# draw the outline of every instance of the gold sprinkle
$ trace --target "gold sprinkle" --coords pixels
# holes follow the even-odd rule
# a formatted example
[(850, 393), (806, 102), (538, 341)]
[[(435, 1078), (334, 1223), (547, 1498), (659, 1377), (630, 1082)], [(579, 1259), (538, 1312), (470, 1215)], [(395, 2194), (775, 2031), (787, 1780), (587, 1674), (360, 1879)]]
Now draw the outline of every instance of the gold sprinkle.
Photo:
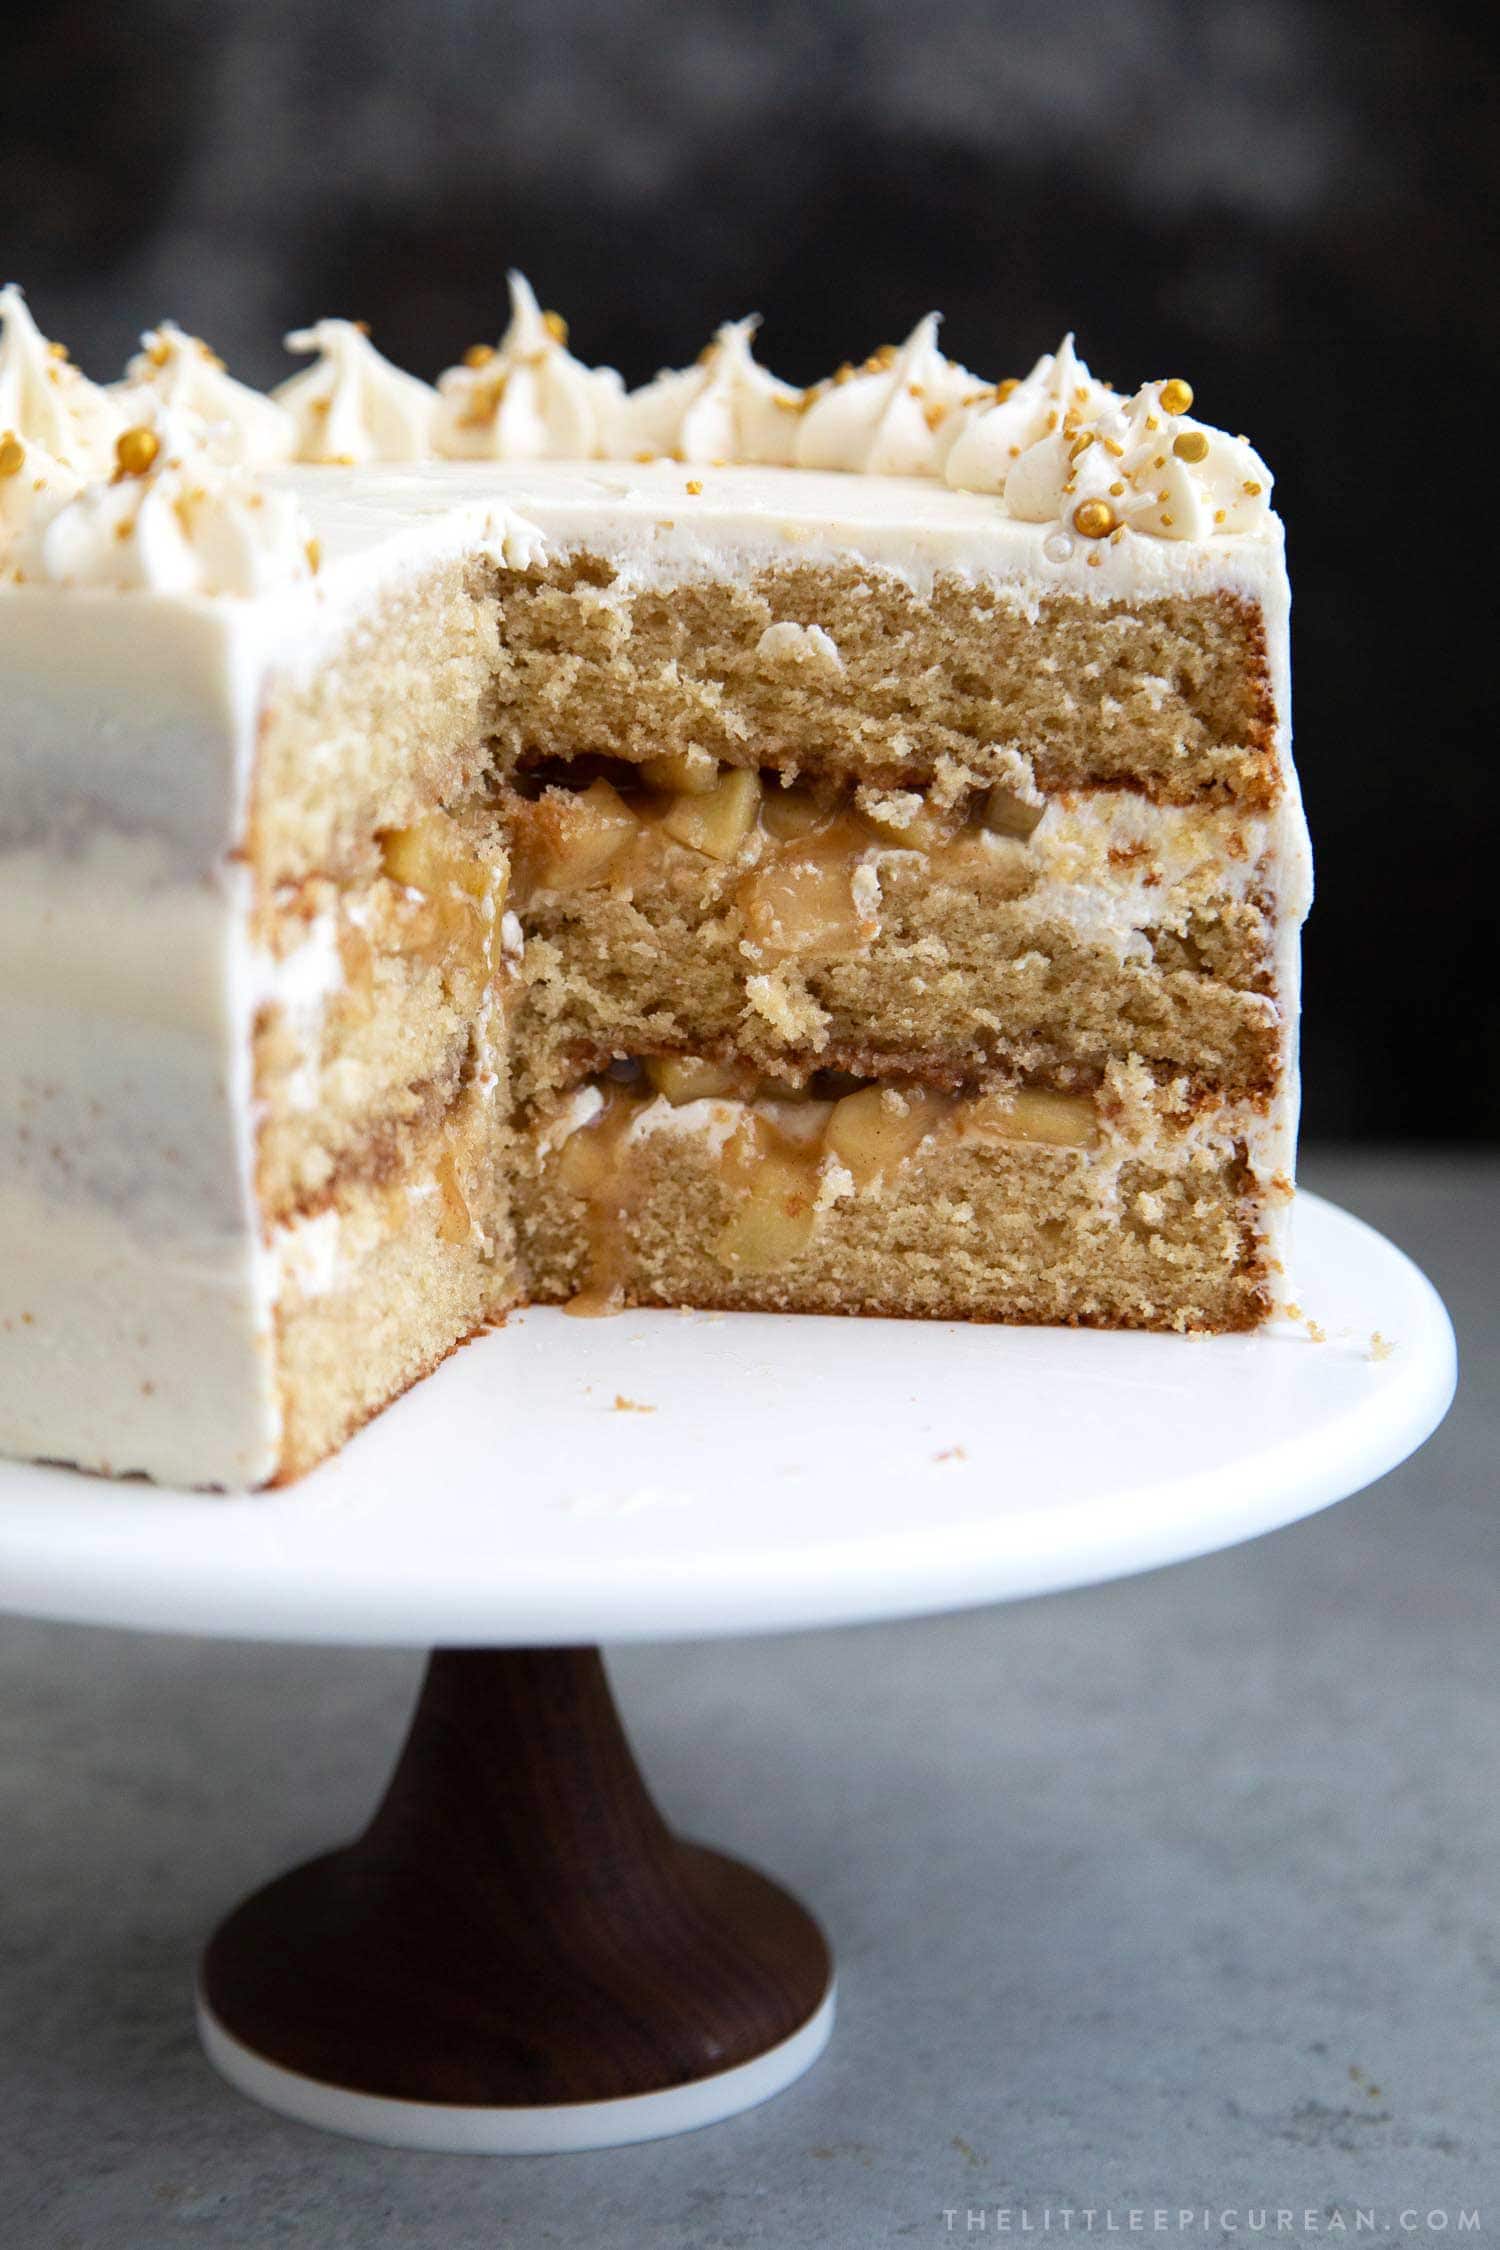
[(997, 403), (1005, 402), (1020, 386), (1020, 378), (1009, 377), (1003, 379), (994, 386), (994, 397)]
[(1171, 513), (1164, 512), (1160, 519), (1163, 528), (1171, 528), (1174, 523), (1174, 518)]
[(1221, 508), (1214, 513), (1213, 521), (1217, 524), (1223, 524), (1227, 519), (1227, 515), (1225, 510)]
[(310, 571), (315, 574), (320, 570), (322, 557), (321, 542), (315, 537), (310, 537), (306, 543), (306, 557)]
[(368, 338), (371, 332), (369, 321), (364, 320), (356, 320), (351, 324), (359, 334)]
[(928, 429), (935, 431), (946, 417), (947, 410), (939, 401), (932, 401), (923, 410), (923, 420)]
[(1072, 519), (1074, 527), (1082, 536), (1092, 539), (1102, 539), (1115, 529), (1118, 520), (1114, 510), (1107, 501), (1098, 498), (1082, 501), (1074, 510)]
[(1106, 451), (1116, 458), (1123, 458), (1125, 449), (1121, 443), (1112, 439), (1106, 438), (1102, 440)]
[(1262, 486), (1257, 480), (1244, 480), (1242, 490), (1249, 497), (1258, 497), (1262, 491)]
[(114, 536), (117, 541), (124, 542), (130, 538), (135, 528), (134, 518), (118, 520), (114, 527)]
[(1173, 441), (1172, 451), (1177, 458), (1190, 463), (1198, 463), (1207, 458), (1210, 449), (1207, 435), (1201, 431), (1185, 431), (1178, 434)]
[(1159, 454), (1153, 457), (1152, 465), (1154, 469), (1160, 470), (1166, 467), (1166, 456)]
[(65, 361), (69, 358), (68, 349), (62, 342), (52, 341), (47, 344), (47, 352), (54, 360)]
[(1077, 460), (1095, 441), (1095, 433), (1090, 430), (1085, 430), (1074, 440), (1070, 449), (1070, 460)]
[(562, 347), (567, 345), (569, 333), (568, 324), (564, 318), (554, 311), (544, 311), (543, 316), (543, 324), (551, 338)]
[(1160, 384), (1159, 401), (1164, 411), (1173, 416), (1187, 413), (1193, 404), (1194, 394), (1190, 385), (1182, 379), (1172, 378)]
[(153, 430), (143, 425), (135, 425), (123, 431), (117, 439), (115, 449), (117, 475), (121, 477), (137, 477), (145, 475), (156, 461), (160, 451), (160, 440)]
[(496, 350), (494, 346), (482, 343), (477, 343), (468, 347), (462, 354), (462, 364), (471, 369), (479, 369), (489, 364), (496, 356)]
[(1102, 562), (1102, 555), (1097, 547), (1089, 551), (1086, 558), (1089, 567), (1099, 567)]
[(702, 481), (695, 479), (686, 481), (686, 490), (689, 495), (696, 496), (701, 495), (703, 488)]
[(26, 459), (26, 447), (13, 431), (7, 431), (0, 440), (0, 477), (10, 477), (19, 473)]
[(158, 334), (152, 343), (147, 354), (148, 361), (151, 366), (158, 369), (167, 365), (171, 357), (171, 347), (168, 341)]
[(1126, 487), (1123, 481), (1117, 480), (1110, 485), (1108, 489), (1111, 496), (1118, 498), (1124, 494)]

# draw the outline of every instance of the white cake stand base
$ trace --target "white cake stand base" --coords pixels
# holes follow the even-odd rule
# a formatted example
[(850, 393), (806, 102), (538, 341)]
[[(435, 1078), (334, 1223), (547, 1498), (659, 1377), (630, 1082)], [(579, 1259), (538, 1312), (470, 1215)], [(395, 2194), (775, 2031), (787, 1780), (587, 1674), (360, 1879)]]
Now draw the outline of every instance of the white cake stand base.
[(1255, 1336), (1211, 1339), (658, 1311), (591, 1323), (533, 1310), (459, 1354), (322, 1469), (285, 1493), (215, 1499), (0, 1462), (0, 1609), (60, 1619), (254, 1638), (435, 1647), (412, 1732), (386, 1797), (362, 1838), (274, 1882), (228, 1917), (205, 1953), (201, 2021), (209, 2057), (244, 2092), (308, 2122), (403, 2146), (521, 2152), (606, 2145), (689, 2129), (768, 2098), (814, 2061), (833, 2022), (832, 1958), (813, 1918), (767, 1877), (668, 1831), (632, 1761), (592, 1642), (786, 1629), (927, 1612), (1084, 1584), (1210, 1552), (1354, 1494), (1417, 1448), (1447, 1411), (1457, 1366), (1450, 1322), (1430, 1285), (1392, 1245), (1335, 1207), (1304, 1196), (1298, 1208), (1297, 1319)]
[(719, 2122), (768, 2100), (795, 2082), (820, 2056), (832, 2035), (836, 1993), (832, 1986), (816, 2012), (799, 2031), (752, 2061), (674, 2089), (598, 2102), (485, 2108), (390, 2099), (357, 2093), (299, 2075), (266, 2061), (228, 2033), (199, 1995), (197, 2017), (200, 2040), (211, 2064), (238, 2090), (272, 2110), (323, 2129), (388, 2146), (458, 2154), (525, 2155), (578, 2152), (669, 2137)]

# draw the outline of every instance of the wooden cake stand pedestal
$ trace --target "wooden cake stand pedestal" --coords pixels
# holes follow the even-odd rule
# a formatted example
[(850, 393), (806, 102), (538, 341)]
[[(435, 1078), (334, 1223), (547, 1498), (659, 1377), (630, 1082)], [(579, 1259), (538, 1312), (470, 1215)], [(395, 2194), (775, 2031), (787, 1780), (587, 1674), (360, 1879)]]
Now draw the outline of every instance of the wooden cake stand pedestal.
[(200, 2029), (210, 2058), (241, 2090), (314, 2123), (410, 2146), (524, 2152), (590, 2147), (658, 2136), (718, 2120), (780, 2091), (820, 2054), (833, 2024), (832, 1960), (818, 1924), (786, 1893), (747, 1865), (674, 1837), (654, 1805), (630, 1753), (597, 1650), (440, 1651), (432, 1656), (408, 1740), (382, 1805), (358, 1841), (285, 1876), (241, 1905), (210, 1941), (201, 1970)]
[(391, 2145), (501, 2153), (581, 2149), (651, 2138), (725, 2118), (783, 2089), (818, 2056), (833, 2024), (830, 1951), (809, 1913), (761, 1873), (670, 1832), (635, 1767), (593, 1642), (791, 1629), (931, 1612), (1099, 1581), (1231, 1545), (1355, 1493), (1412, 1452), (1443, 1417), (1456, 1381), (1452, 1329), (1436, 1293), (1399, 1250), (1332, 1205), (1300, 1199), (1296, 1285), (1307, 1323), (1217, 1339), (662, 1312), (584, 1324), (535, 1310), (458, 1354), (326, 1466), (284, 1493), (216, 1499), (0, 1461), (0, 1609), (43, 1617), (240, 1638), (435, 1647), (405, 1749), (364, 1835), (274, 1882), (233, 1912), (207, 1946), (200, 1988), (201, 2035), (211, 2060), (236, 2086), (286, 2115)]

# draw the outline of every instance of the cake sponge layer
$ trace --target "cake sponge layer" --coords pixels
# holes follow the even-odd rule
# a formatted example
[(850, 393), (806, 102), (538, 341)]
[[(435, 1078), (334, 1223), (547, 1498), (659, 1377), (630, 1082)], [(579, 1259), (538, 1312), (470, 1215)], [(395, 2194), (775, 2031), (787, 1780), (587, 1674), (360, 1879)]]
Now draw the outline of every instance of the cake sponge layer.
[(502, 579), (497, 736), (507, 763), (602, 751), (637, 762), (672, 753), (907, 784), (931, 781), (948, 761), (976, 781), (1003, 780), (1007, 750), (1030, 756), (1043, 789), (1123, 783), (1178, 804), (1205, 793), (1265, 807), (1280, 789), (1264, 624), (1259, 608), (1228, 592), (1120, 604), (1054, 594), (1029, 602), (1013, 590), (942, 573), (920, 594), (892, 571), (786, 563), (746, 580), (639, 587), (598, 555), (581, 554)]
[(1088, 1100), (1038, 1090), (946, 1100), (910, 1086), (871, 1086), (832, 1102), (707, 1097), (679, 1102), (613, 1086), (589, 1089), (536, 1136), (522, 1162), (517, 1209), (519, 1248), (530, 1294), (599, 1311), (630, 1303), (1177, 1329), (1243, 1330), (1266, 1316), (1268, 1284), (1244, 1153), (1222, 1131), (1169, 1133), (1134, 1155)]
[(1276, 1076), (1282, 1030), (1274, 998), (1267, 820), (1229, 806), (1156, 807), (1130, 791), (1036, 792), (1033, 785), (958, 793), (783, 789), (775, 776), (710, 766), (703, 793), (618, 789), (607, 780), (505, 801), (502, 819), (516, 849), (516, 899), (527, 929), (518, 1085), (524, 1094), (556, 1086), (609, 1055), (675, 1047), (744, 1055), (771, 1069), (798, 1051), (842, 1068), (919, 1070), (956, 1082), (994, 1071), (1094, 1074), (1127, 1052), (1238, 1097), (1266, 1092)]

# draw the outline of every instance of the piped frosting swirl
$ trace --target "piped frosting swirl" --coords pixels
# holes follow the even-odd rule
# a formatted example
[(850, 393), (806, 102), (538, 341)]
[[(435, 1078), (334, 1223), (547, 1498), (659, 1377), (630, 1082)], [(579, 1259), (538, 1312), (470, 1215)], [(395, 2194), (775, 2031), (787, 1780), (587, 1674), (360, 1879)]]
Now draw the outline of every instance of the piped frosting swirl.
[(304, 462), (357, 465), (379, 462), (423, 460), (431, 455), (438, 398), (435, 389), (396, 368), (373, 347), (362, 323), (327, 318), (285, 337), (288, 350), (318, 353), (316, 364), (278, 386), (271, 398), (293, 417), (297, 435), (295, 458)]
[(940, 315), (929, 312), (901, 346), (884, 346), (859, 368), (844, 369), (808, 394), (809, 402), (798, 432), (795, 461), (801, 467), (891, 475), (938, 475), (958, 427), (954, 417), (966, 403), (986, 393), (983, 381), (944, 356), (936, 343)]
[(114, 475), (84, 483), (58, 504), (35, 506), (14, 539), (9, 560), (14, 581), (183, 595), (251, 597), (312, 573), (316, 556), (305, 516), (293, 495), (266, 487), (244, 470), (226, 465), (207, 452), (192, 418), (159, 406), (153, 419), (126, 428), (118, 437)]
[(627, 397), (619, 417), (615, 451), (625, 456), (667, 457), (687, 463), (793, 464), (804, 393), (774, 376), (754, 359), (752, 343), (760, 318), (754, 315), (722, 326), (691, 368), (665, 371)]
[(12, 283), (0, 290), (0, 436), (6, 433), (86, 476), (105, 468), (124, 419), (110, 397), (69, 362), (65, 349), (43, 337), (32, 318), (21, 289)]
[(1009, 514), (1021, 521), (1062, 523), (1065, 529), (1093, 540), (1131, 531), (1170, 540), (1196, 540), (1248, 532), (1269, 513), (1272, 474), (1248, 442), (1191, 418), (1192, 390), (1177, 378), (1147, 384), (1126, 403), (1111, 399), (1093, 416), (1070, 416), (1020, 454), (1005, 482), (1004, 499)]
[(146, 397), (154, 397), (173, 412), (190, 414), (205, 425), (210, 445), (227, 461), (253, 466), (290, 461), (298, 443), (298, 425), (286, 408), (229, 375), (222, 361), (202, 340), (189, 335), (169, 320), (142, 334), (140, 351), (129, 361), (125, 380), (110, 390), (127, 423), (139, 418)]
[(590, 458), (608, 453), (624, 392), (622, 380), (612, 368), (589, 368), (567, 350), (567, 327), (556, 314), (543, 312), (524, 276), (513, 270), (508, 276), (511, 321), (497, 347), (478, 346), (439, 377), (435, 437), (436, 451), (448, 457), (505, 459)]
[(1009, 474), (1023, 453), (1053, 432), (1100, 413), (1112, 398), (1107, 386), (1097, 381), (1076, 353), (1071, 331), (1054, 353), (1042, 355), (1025, 378), (1003, 381), (971, 403), (956, 431), (944, 465), (945, 480), (954, 487), (1003, 495)]

